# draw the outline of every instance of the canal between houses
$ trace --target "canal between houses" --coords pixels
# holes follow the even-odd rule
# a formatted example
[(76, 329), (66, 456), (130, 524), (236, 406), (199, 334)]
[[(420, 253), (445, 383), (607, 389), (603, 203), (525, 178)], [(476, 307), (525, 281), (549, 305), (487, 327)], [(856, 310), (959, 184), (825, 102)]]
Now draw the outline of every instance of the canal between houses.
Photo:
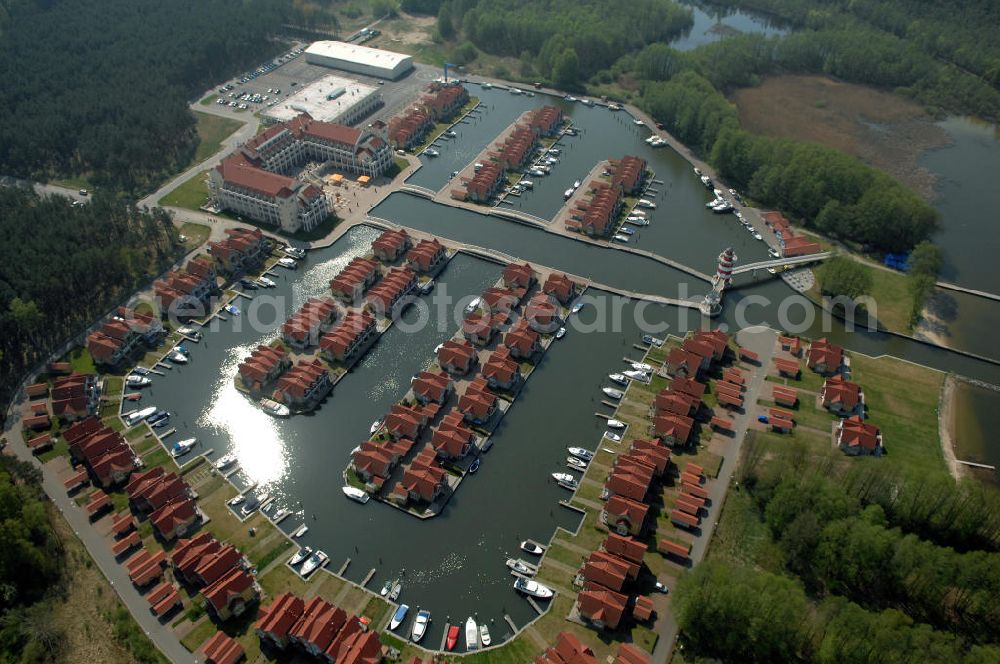
[[(369, 425), (405, 394), (411, 376), (432, 362), (434, 346), (453, 335), (457, 327), (453, 311), (442, 329), (433, 324), (414, 331), (391, 327), (315, 413), (282, 420), (270, 418), (232, 385), (237, 365), (256, 345), (274, 339), (283, 320), (309, 297), (327, 293), (329, 279), (353, 257), (365, 253), (377, 232), (367, 227), (354, 228), (330, 248), (311, 252), (298, 271), (284, 272), (275, 290), (258, 292), (254, 302), (242, 301), (243, 314), (206, 331), (202, 343), (190, 345), (192, 363), (156, 377), (145, 401), (172, 412), (178, 432), (174, 438), (198, 436), (197, 452), (214, 449), (213, 459), (231, 451), (238, 456), (241, 470), (234, 479), (238, 487), (259, 481), (258, 492), (276, 497), (276, 507), (296, 511), (280, 525), (287, 533), (306, 523), (310, 531), (298, 541), (330, 554), (329, 570), (336, 572), (348, 558), (352, 560), (345, 577), (359, 583), (372, 567), (378, 571), (368, 587), (377, 591), (385, 580), (403, 576), (402, 602), (431, 610), (435, 622), (423, 645), (437, 647), (448, 615), (459, 621), (474, 613), (489, 622), (495, 639), (506, 638), (505, 613), (521, 626), (536, 614), (515, 592), (504, 560), (522, 556), (517, 545), (526, 537), (546, 542), (558, 525), (574, 531), (580, 517), (557, 503), (570, 495), (549, 480), (550, 472), (565, 471), (566, 445), (594, 447), (603, 430), (593, 414), (600, 406), (602, 378), (622, 368), (622, 360), (641, 333), (634, 319), (634, 303), (626, 305), (621, 330), (571, 334), (551, 348), (494, 434), (494, 447), (484, 456), (481, 470), (464, 481), (440, 517), (423, 521), (373, 500), (364, 507), (343, 498), (341, 474), (354, 447), (367, 438)], [(441, 275), (433, 297), (476, 295), (495, 282), (501, 266), (458, 254)], [(666, 321), (674, 314), (671, 308), (654, 305), (643, 311), (647, 321)], [(409, 308), (403, 322), (413, 323), (419, 309)], [(246, 321), (259, 318), (265, 322), (255, 330)]]

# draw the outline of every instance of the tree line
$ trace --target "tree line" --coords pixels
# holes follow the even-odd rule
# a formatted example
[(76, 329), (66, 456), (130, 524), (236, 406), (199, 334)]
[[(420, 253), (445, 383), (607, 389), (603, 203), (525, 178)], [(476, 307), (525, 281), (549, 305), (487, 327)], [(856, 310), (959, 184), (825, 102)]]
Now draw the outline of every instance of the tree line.
[(4, 82), (0, 103), (0, 173), (34, 179), (84, 176), (97, 185), (124, 191), (139, 191), (184, 167), (192, 159), (197, 143), (194, 118), (187, 107), (192, 97), (213, 84), (262, 61), (277, 45), (268, 45), (267, 34), (280, 23), (286, 0), (248, 0), (234, 4), (225, 0), (176, 0), (168, 3), (151, 0), (6, 0), (0, 23), (0, 77)]
[(66, 196), (40, 197), (30, 190), (0, 187), (0, 231), (6, 240), (0, 247), (0, 372), (6, 378), (0, 386), (0, 401), (5, 408), (18, 377), (142, 284), (168, 267), (183, 252), (168, 214), (159, 208), (147, 213), (101, 192), (84, 205), (74, 206)]
[(737, 561), (733, 555), (719, 554), (680, 579), (674, 600), (684, 641), (698, 653), (729, 661), (880, 662), (1000, 662), (1000, 499), (996, 491), (971, 483), (957, 485), (948, 478), (908, 477), (874, 464), (848, 464), (793, 444), (778, 451), (749, 440), (738, 477), (737, 499), (749, 501), (750, 509), (739, 517), (758, 522), (749, 532), (762, 532), (766, 541), (749, 560)]

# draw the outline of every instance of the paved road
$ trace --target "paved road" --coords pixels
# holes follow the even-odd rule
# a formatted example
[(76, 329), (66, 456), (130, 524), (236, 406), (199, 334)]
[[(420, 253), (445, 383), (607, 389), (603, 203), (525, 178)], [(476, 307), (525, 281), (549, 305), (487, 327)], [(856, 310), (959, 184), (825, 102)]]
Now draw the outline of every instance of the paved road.
[[(745, 411), (732, 416), (735, 436), (728, 439), (722, 453), (723, 461), (718, 478), (707, 486), (711, 502), (709, 517), (703, 522), (700, 535), (693, 540), (690, 557), (693, 566), (703, 560), (710, 544), (729, 488), (730, 479), (734, 474), (740, 458), (741, 449), (748, 427), (754, 418), (753, 411), (761, 388), (764, 384), (769, 364), (773, 355), (778, 333), (768, 327), (752, 327), (737, 331), (736, 338), (738, 344), (758, 354), (760, 366), (752, 368), (752, 373), (747, 382), (747, 389), (744, 395)], [(679, 630), (672, 613), (663, 619), (659, 628), (659, 639), (654, 650), (651, 664), (664, 664), (669, 661)]]
[(132, 584), (124, 567), (117, 562), (111, 553), (109, 544), (105, 537), (99, 534), (83, 511), (68, 495), (56, 473), (37, 461), (23, 442), (21, 419), (16, 403), (12, 408), (4, 433), (10, 443), (4, 453), (13, 453), (17, 458), (34, 464), (42, 470), (42, 484), (45, 491), (87, 549), (98, 567), (113, 587), (140, 627), (168, 660), (172, 662), (194, 662), (194, 656), (185, 649), (169, 626), (160, 623), (150, 612), (148, 603)]

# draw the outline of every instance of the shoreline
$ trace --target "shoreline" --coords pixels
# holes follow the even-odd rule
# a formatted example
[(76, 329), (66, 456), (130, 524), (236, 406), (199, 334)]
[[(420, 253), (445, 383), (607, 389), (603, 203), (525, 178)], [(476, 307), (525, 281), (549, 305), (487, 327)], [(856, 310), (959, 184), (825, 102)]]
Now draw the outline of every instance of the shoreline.
[(958, 463), (955, 451), (955, 403), (957, 396), (957, 380), (953, 373), (946, 377), (942, 388), (938, 412), (939, 435), (943, 457), (951, 475), (957, 483), (967, 476), (965, 469)]

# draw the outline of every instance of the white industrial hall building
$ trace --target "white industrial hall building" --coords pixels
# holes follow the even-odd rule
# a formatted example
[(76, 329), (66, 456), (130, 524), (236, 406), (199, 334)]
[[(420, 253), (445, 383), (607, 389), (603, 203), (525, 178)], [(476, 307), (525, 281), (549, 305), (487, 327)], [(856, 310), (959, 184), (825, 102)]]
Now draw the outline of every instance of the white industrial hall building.
[(289, 121), (303, 113), (308, 113), (313, 119), (324, 122), (351, 125), (356, 124), (375, 111), (383, 105), (383, 100), (377, 86), (335, 75), (329, 75), (301, 88), (292, 95), (278, 104), (263, 111), (261, 117), (265, 123), (270, 124)]
[(309, 63), (364, 75), (391, 80), (397, 80), (415, 67), (411, 56), (390, 51), (338, 41), (316, 41), (305, 50), (305, 60)]

